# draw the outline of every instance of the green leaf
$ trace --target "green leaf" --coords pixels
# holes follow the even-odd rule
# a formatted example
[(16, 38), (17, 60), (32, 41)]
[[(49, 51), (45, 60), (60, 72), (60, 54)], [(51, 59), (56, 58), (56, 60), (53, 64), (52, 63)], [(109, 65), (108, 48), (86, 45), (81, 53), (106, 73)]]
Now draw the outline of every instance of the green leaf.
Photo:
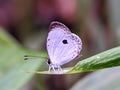
[(101, 69), (113, 67), (118, 66), (120, 66), (120, 47), (116, 47), (116, 48), (111, 49), (103, 52), (99, 54), (93, 56), (89, 58), (83, 60), (79, 62), (74, 66), (72, 70), (68, 72), (69, 74), (73, 73), (77, 73), (89, 71), (93, 71)]
[(36, 71), (37, 69), (42, 68), (45, 63), (46, 60), (45, 59), (33, 60), (25, 61), (23, 57), (27, 54), (28, 55), (32, 54), (33, 55), (37, 55), (45, 57), (46, 55), (46, 53), (42, 52), (36, 52), (28, 50), (25, 49), (21, 47), (19, 43), (16, 41), (8, 34), (1, 29), (0, 30), (0, 90), (21, 90), (22, 87), (31, 79), (34, 74), (35, 73), (28, 73), (30, 74), (26, 73), (26, 72), (30, 70), (32, 71)]
[(50, 72), (48, 71), (39, 71), (33, 72), (31, 73), (42, 74), (72, 74), (84, 72), (92, 71), (108, 68), (113, 67), (120, 66), (120, 47), (115, 47), (115, 48), (105, 51), (101, 53), (88, 58), (78, 62), (74, 67), (64, 68), (63, 67), (63, 71)]

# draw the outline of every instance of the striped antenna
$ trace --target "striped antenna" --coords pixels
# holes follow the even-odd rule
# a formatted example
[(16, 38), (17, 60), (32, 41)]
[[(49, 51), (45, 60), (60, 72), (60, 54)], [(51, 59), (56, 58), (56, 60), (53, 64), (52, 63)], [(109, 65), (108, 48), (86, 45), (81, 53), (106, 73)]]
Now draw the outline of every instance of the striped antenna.
[(47, 59), (49, 58), (38, 56), (34, 56), (28, 55), (24, 55), (24, 60), (34, 59), (35, 58), (43, 59)]

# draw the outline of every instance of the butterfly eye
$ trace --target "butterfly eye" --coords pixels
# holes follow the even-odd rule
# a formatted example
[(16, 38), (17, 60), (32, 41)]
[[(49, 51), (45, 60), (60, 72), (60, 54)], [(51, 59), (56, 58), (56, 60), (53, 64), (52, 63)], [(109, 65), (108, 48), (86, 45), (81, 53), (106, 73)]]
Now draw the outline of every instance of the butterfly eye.
[(68, 44), (67, 40), (63, 40), (63, 42), (62, 40), (63, 44)]
[(51, 62), (50, 59), (49, 58), (47, 62), (50, 66)]

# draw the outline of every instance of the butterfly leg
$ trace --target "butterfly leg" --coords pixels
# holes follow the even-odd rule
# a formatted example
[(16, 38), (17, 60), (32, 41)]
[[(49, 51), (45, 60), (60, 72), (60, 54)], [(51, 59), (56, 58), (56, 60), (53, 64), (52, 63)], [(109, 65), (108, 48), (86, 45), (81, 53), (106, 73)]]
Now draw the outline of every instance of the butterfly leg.
[(50, 72), (51, 71), (51, 67), (50, 65), (48, 71)]
[(63, 71), (61, 67), (62, 66), (57, 66), (57, 70), (56, 71), (61, 74), (62, 72), (63, 74)]
[(52, 70), (55, 72), (56, 71), (54, 67), (55, 66), (52, 66)]
[(63, 71), (62, 69), (58, 64), (55, 68), (53, 65), (49, 65), (49, 70), (47, 71), (52, 72), (60, 74), (64, 72)]
[(53, 65), (49, 65), (49, 71), (48, 69), (49, 72), (54, 71), (55, 72), (56, 71)]
[(57, 69), (59, 70), (57, 71), (63, 71), (61, 67), (59, 65)]

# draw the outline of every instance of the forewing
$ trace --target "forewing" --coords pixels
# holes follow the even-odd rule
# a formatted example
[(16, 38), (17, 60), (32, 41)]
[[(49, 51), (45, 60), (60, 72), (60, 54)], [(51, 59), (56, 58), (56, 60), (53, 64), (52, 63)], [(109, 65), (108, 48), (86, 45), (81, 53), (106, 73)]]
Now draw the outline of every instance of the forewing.
[(56, 48), (59, 46), (59, 42), (61, 42), (66, 35), (72, 32), (68, 31), (70, 30), (63, 24), (55, 21), (51, 23), (49, 27), (49, 31), (50, 30), (48, 34), (47, 41), (47, 49), (49, 57), (52, 63), (56, 62), (56, 56), (54, 55), (55, 53)]

